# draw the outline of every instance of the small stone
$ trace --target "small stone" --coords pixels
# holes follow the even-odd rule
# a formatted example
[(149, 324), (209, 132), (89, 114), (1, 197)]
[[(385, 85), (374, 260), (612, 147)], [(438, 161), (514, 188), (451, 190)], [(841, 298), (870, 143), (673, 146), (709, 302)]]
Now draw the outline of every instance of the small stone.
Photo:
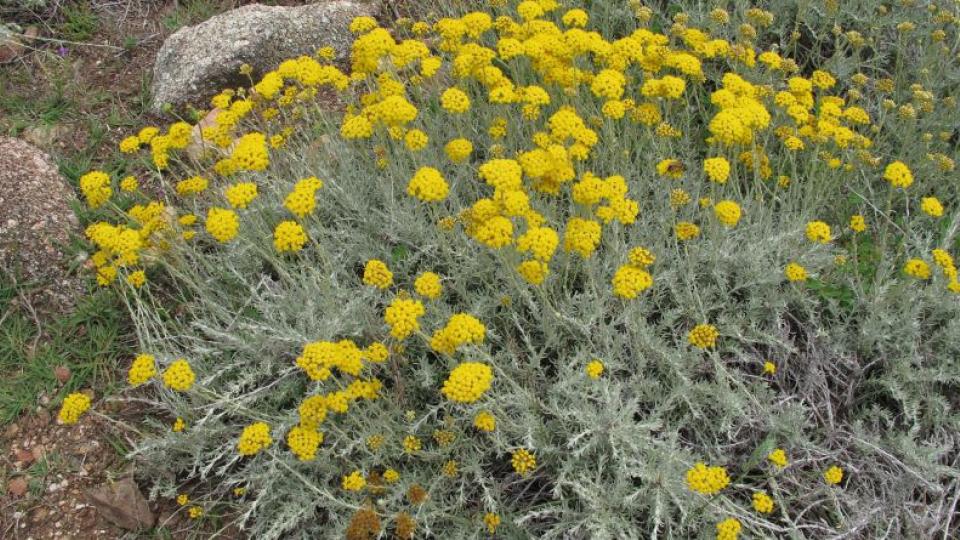
[(96, 508), (105, 519), (122, 528), (129, 530), (137, 530), (151, 527), (156, 520), (138, 487), (130, 477), (114, 482), (110, 482), (100, 487), (87, 492), (88, 501)]
[(62, 384), (66, 383), (69, 379), (71, 375), (71, 371), (68, 367), (64, 366), (57, 366), (54, 370), (54, 374), (58, 381)]
[(7, 491), (13, 495), (17, 497), (23, 496), (26, 492), (28, 488), (28, 483), (25, 477), (20, 477), (12, 478), (7, 484)]
[(15, 461), (21, 465), (19, 466), (27, 466), (35, 460), (33, 452), (29, 450), (25, 449), (18, 449), (14, 451), (15, 457)]

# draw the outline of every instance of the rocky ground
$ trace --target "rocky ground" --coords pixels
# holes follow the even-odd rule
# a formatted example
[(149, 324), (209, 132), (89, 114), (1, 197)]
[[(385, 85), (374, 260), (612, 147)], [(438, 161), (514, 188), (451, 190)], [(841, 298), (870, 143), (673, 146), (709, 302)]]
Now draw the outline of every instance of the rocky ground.
[[(23, 10), (16, 1), (0, 4), (0, 22), (16, 22), (23, 33), (14, 41), (0, 39), (0, 272), (0, 539), (160, 537), (164, 538), (209, 537), (234, 538), (237, 534), (190, 520), (184, 509), (171, 500), (145, 501), (135, 463), (125, 458), (144, 415), (118, 398), (127, 366), (134, 345), (121, 320), (103, 314), (119, 310), (117, 299), (102, 291), (90, 302), (91, 284), (83, 269), (84, 251), (76, 236), (87, 219), (74, 196), (78, 177), (95, 164), (116, 171), (128, 167), (116, 150), (117, 141), (140, 127), (164, 121), (149, 109), (154, 58), (167, 37), (178, 30), (249, 2), (218, 0), (120, 2), (97, 0), (90, 2), (48, 2), (47, 9)], [(74, 426), (59, 425), (56, 416), (62, 396), (75, 390), (96, 394), (94, 411)]]

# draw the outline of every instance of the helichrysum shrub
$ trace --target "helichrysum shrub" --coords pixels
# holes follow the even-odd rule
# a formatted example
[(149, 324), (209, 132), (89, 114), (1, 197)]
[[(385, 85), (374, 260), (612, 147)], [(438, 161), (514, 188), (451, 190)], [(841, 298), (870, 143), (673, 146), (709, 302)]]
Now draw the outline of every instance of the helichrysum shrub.
[[(226, 515), (243, 523), (255, 538), (412, 536), (592, 538), (883, 535), (922, 537), (947, 527), (956, 475), (958, 352), (956, 125), (956, 7), (888, 8), (876, 1), (846, 12), (839, 2), (815, 2), (816, 17), (783, 0), (768, 10), (743, 7), (663, 13), (637, 4), (594, 2), (589, 8), (527, 0), (428, 22), (400, 20), (393, 29), (359, 17), (347, 72), (329, 63), (328, 51), (287, 61), (244, 87), (213, 97), (210, 122), (141, 129), (120, 147), (142, 155), (163, 198), (149, 199), (137, 184), (92, 171), (79, 182), (88, 201), (105, 219), (87, 228), (98, 283), (124, 287), (142, 347), (129, 375), (171, 426), (145, 438), (134, 452), (155, 476), (154, 495), (173, 497), (188, 484), (200, 516)], [(347, 104), (341, 114), (322, 107), (331, 91)]]

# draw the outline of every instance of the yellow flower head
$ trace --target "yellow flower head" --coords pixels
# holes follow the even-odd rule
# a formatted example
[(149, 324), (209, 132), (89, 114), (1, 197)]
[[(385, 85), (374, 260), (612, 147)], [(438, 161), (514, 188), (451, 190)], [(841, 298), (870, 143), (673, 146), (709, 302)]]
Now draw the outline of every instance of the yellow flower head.
[(421, 167), (409, 181), (406, 191), (408, 195), (413, 196), (425, 202), (436, 202), (444, 200), (447, 196), (449, 192), (449, 186), (438, 169), (430, 167)]
[(632, 264), (628, 264), (619, 267), (612, 280), (613, 290), (615, 295), (621, 298), (628, 299), (635, 299), (639, 294), (653, 285), (653, 277), (646, 271)]
[(815, 242), (823, 244), (829, 243), (831, 240), (831, 229), (827, 223), (820, 221), (812, 221), (807, 223), (806, 228), (806, 236), (811, 242)]
[(387, 266), (383, 261), (376, 259), (370, 259), (365, 265), (362, 279), (364, 284), (372, 286), (381, 289), (385, 289), (391, 286), (393, 282), (393, 275)]
[(708, 324), (697, 324), (688, 334), (688, 342), (695, 347), (702, 349), (714, 348), (719, 333), (715, 326)]
[(361, 491), (366, 485), (366, 481), (361, 472), (356, 470), (342, 478), (342, 488), (349, 491)]
[(512, 452), (511, 463), (515, 471), (522, 476), (528, 475), (532, 470), (536, 468), (536, 459), (533, 453), (524, 448), (520, 448)]
[(905, 188), (909, 187), (913, 182), (913, 176), (908, 166), (900, 161), (895, 161), (886, 166), (883, 177), (886, 180), (894, 187)]
[(175, 361), (164, 371), (163, 376), (164, 385), (176, 391), (183, 392), (188, 391), (193, 385), (195, 381), (195, 375), (189, 364), (185, 359), (182, 358)]
[(843, 474), (843, 469), (835, 465), (830, 467), (825, 471), (823, 475), (824, 479), (828, 484), (833, 485), (837, 485), (842, 481), (844, 473)]
[(592, 379), (599, 379), (602, 375), (604, 371), (604, 364), (599, 360), (592, 360), (586, 365), (585, 370), (587, 375)]
[(293, 252), (297, 252), (301, 250), (307, 242), (308, 238), (302, 226), (298, 222), (288, 220), (280, 223), (275, 227), (273, 243), (275, 248), (278, 253)]
[(761, 491), (759, 492), (755, 492), (752, 497), (752, 504), (754, 509), (758, 512), (764, 514), (772, 513), (774, 506), (774, 500), (766, 493)]
[(143, 384), (156, 375), (157, 372), (155, 363), (155, 359), (152, 355), (144, 354), (140, 354), (134, 360), (128, 372), (128, 381), (131, 386), (138, 386)]
[(237, 447), (238, 453), (242, 456), (251, 456), (255, 455), (272, 444), (272, 439), (270, 435), (270, 427), (265, 423), (261, 422), (257, 422), (245, 427), (238, 441)]
[(493, 432), (496, 428), (496, 419), (489, 411), (480, 411), (474, 418), (474, 422), (473, 424), (478, 430), (486, 432)]
[(686, 472), (686, 479), (689, 489), (705, 495), (712, 495), (717, 493), (728, 485), (730, 481), (725, 468), (721, 466), (715, 466), (709, 467), (702, 462), (698, 462), (690, 469)]
[(792, 282), (799, 282), (807, 280), (807, 273), (804, 267), (792, 261), (791, 263), (787, 264), (784, 270), (784, 273), (787, 279)]
[(788, 459), (784, 450), (779, 448), (777, 448), (768, 454), (767, 459), (779, 468), (785, 468), (788, 464)]
[(476, 401), (490, 388), (493, 378), (493, 373), (490, 367), (486, 364), (478, 362), (464, 362), (453, 369), (442, 387), (442, 393), (452, 401), (463, 403), (471, 403)]
[(440, 297), (442, 289), (441, 279), (439, 275), (433, 272), (424, 272), (417, 277), (414, 283), (414, 288), (417, 293), (424, 297), (434, 300)]
[(65, 397), (58, 415), (58, 419), (62, 424), (69, 425), (77, 423), (81, 415), (88, 410), (91, 404), (90, 397), (82, 393), (71, 393)]

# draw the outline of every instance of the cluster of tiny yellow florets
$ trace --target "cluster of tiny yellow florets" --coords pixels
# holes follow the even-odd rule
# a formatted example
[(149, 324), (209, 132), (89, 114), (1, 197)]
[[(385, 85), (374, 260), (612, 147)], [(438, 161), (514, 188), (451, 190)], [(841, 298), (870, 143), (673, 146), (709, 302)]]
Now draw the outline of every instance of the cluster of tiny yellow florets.
[(396, 338), (402, 340), (420, 329), (418, 318), (425, 313), (425, 309), (422, 303), (416, 300), (401, 298), (395, 298), (386, 309), (384, 319), (386, 323), (390, 326), (391, 335)]
[(245, 427), (237, 443), (237, 450), (240, 455), (245, 456), (253, 456), (270, 446), (273, 441), (270, 434), (270, 426), (263, 422), (256, 422)]
[(477, 401), (490, 388), (493, 378), (493, 371), (487, 364), (476, 362), (463, 362), (452, 370), (442, 387), (442, 394), (452, 401), (463, 403), (471, 403)]
[(654, 281), (650, 273), (645, 269), (655, 261), (655, 256), (647, 249), (640, 247), (630, 251), (628, 263), (619, 267), (614, 275), (612, 282), (614, 294), (619, 297), (627, 299), (634, 299), (642, 292), (652, 286)]
[(523, 476), (528, 475), (537, 465), (535, 454), (524, 448), (519, 448), (512, 453), (511, 461), (514, 471)]
[(434, 333), (430, 341), (430, 345), (433, 350), (447, 354), (452, 354), (460, 347), (466, 344), (479, 344), (483, 343), (486, 331), (485, 326), (476, 318), (468, 314), (459, 313), (451, 316), (446, 325)]
[(157, 374), (155, 359), (152, 355), (144, 354), (140, 354), (134, 360), (128, 372), (128, 383), (133, 386), (138, 386), (145, 383)]
[(385, 263), (377, 259), (371, 259), (365, 264), (362, 280), (364, 284), (376, 287), (380, 289), (387, 289), (393, 282), (393, 275)]
[(88, 410), (91, 404), (91, 400), (89, 396), (83, 393), (71, 393), (65, 397), (58, 415), (58, 420), (64, 425), (75, 424), (79, 419), (82, 414)]
[(688, 334), (688, 342), (695, 347), (702, 349), (706, 349), (713, 348), (719, 335), (717, 328), (710, 324), (697, 324)]
[(730, 481), (725, 467), (719, 466), (708, 466), (702, 462), (698, 462), (690, 469), (686, 472), (686, 480), (690, 489), (706, 495), (712, 495), (717, 493), (727, 486)]
[(183, 392), (188, 391), (194, 384), (196, 377), (189, 363), (184, 359), (178, 359), (173, 362), (163, 373), (162, 377), (165, 385), (173, 390)]
[(312, 380), (325, 380), (330, 377), (333, 368), (355, 377), (359, 375), (362, 368), (362, 360), (363, 354), (360, 348), (351, 340), (342, 340), (338, 342), (322, 341), (309, 343), (305, 345), (301, 354), (296, 360), (296, 365), (305, 371)]

